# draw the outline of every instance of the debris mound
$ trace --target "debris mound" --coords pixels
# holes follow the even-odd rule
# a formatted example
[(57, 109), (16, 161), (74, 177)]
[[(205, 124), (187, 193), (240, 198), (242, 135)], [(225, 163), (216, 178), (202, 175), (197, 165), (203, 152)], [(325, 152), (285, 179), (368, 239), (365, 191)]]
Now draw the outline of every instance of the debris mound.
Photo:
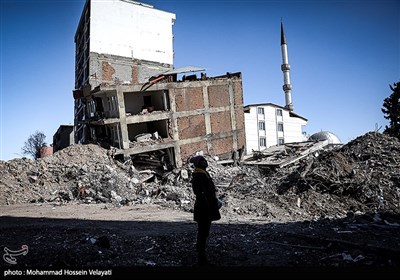
[[(209, 163), (208, 170), (216, 183), (218, 195), (223, 202), (222, 214), (231, 217), (249, 216), (255, 219), (268, 219), (278, 221), (292, 221), (302, 219), (317, 219), (321, 217), (345, 217), (349, 211), (371, 211), (382, 210), (399, 212), (400, 190), (400, 143), (398, 139), (376, 132), (370, 132), (336, 149), (320, 150), (281, 168), (263, 168), (257, 165), (240, 164), (236, 166), (221, 164), (209, 155), (204, 155)], [(93, 144), (76, 144), (36, 161), (27, 159), (16, 159), (6, 162), (0, 161), (0, 205), (20, 203), (33, 203), (48, 202), (61, 204), (73, 201), (79, 203), (112, 203), (116, 206), (139, 204), (155, 204), (165, 207), (192, 212), (194, 197), (190, 182), (193, 167), (188, 162), (181, 167), (162, 173), (156, 172), (144, 164), (139, 165), (129, 161), (123, 163), (114, 159), (111, 151)]]
[(318, 157), (312, 158), (302, 161), (297, 169), (287, 176), (287, 180), (283, 182), (278, 187), (281, 193), (286, 192), (289, 186), (294, 187), (297, 194), (311, 189), (321, 193), (327, 193), (338, 196), (343, 199), (352, 198), (368, 207), (372, 210), (382, 209), (395, 211), (399, 209), (400, 181), (400, 175), (399, 171), (400, 163), (400, 141), (396, 138), (391, 137), (380, 133), (371, 132), (359, 137), (338, 149), (323, 152)]

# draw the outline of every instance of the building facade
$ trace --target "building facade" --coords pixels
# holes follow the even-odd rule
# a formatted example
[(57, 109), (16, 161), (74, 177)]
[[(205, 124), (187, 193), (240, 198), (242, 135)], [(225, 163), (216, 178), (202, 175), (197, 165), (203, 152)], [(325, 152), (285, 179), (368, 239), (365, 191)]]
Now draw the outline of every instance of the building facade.
[(54, 135), (53, 136), (53, 146), (54, 152), (61, 150), (73, 144), (74, 144), (74, 127), (71, 125), (60, 125), (58, 129)]
[(175, 18), (175, 14), (157, 10), (153, 6), (129, 0), (111, 0), (107, 1), (87, 0), (85, 4), (75, 36), (75, 52), (74, 131), (76, 143), (85, 143), (91, 140), (86, 124), (86, 102), (81, 94), (83, 89), (88, 91), (103, 83), (121, 83), (134, 84), (146, 82), (148, 78), (163, 71), (167, 71), (173, 67), (173, 35), (172, 28)]
[(283, 107), (270, 103), (265, 103), (261, 104), (256, 104), (248, 105), (244, 107), (246, 143), (246, 154), (248, 155), (252, 153), (252, 151), (261, 151), (271, 146), (284, 144), (287, 143), (307, 141), (307, 136), (303, 130), (308, 120), (285, 107)]
[(115, 0), (105, 1), (87, 0), (75, 35), (76, 53), (76, 68), (74, 96), (75, 107), (74, 134), (76, 143), (86, 143), (95, 142), (113, 148), (114, 156), (126, 159), (146, 159), (146, 162), (162, 163), (171, 166), (180, 166), (193, 154), (201, 151), (222, 160), (228, 160), (236, 157), (245, 147), (243, 100), (241, 73), (228, 74), (216, 77), (208, 77), (203, 72), (199, 78), (196, 74), (178, 77), (184, 73), (197, 72), (202, 69), (191, 67), (179, 70), (173, 68), (173, 39), (172, 28), (175, 18), (175, 14), (158, 10), (150, 5), (127, 0)]
[(222, 160), (226, 160), (235, 158), (235, 152), (244, 150), (245, 142), (241, 74), (217, 77), (194, 81), (168, 81), (168, 79), (156, 83), (146, 90), (142, 90), (143, 85), (111, 85), (97, 86), (87, 97), (90, 117), (88, 121), (88, 126), (91, 133), (91, 139), (97, 142), (102, 142), (116, 148), (115, 155), (120, 155), (126, 158), (130, 156), (157, 151), (170, 160), (170, 164), (180, 166), (192, 155), (201, 151), (212, 156), (216, 156)]

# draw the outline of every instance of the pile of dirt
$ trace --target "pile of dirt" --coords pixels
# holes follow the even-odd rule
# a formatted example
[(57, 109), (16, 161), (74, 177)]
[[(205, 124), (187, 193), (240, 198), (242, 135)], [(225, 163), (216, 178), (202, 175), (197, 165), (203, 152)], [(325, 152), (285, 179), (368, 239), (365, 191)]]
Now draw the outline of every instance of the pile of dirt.
[[(400, 208), (400, 140), (381, 133), (370, 132), (337, 149), (322, 151), (315, 155), (311, 155), (290, 166), (276, 169), (264, 169), (250, 165), (223, 166), (209, 156), (205, 155), (209, 163), (208, 169), (217, 186), (218, 194), (224, 203), (222, 214), (230, 217), (245, 216), (281, 221), (309, 220), (324, 217), (340, 218), (346, 216), (348, 212), (381, 210), (398, 212)], [(111, 203), (115, 205), (156, 204), (161, 206), (191, 212), (193, 207), (194, 197), (191, 189), (190, 180), (193, 167), (188, 164), (160, 175), (152, 169), (141, 170), (141, 166), (134, 166), (130, 161), (122, 163), (113, 159), (110, 151), (92, 144), (71, 146), (44, 158), (36, 160), (16, 159), (6, 162), (0, 161), (0, 185), (2, 190), (0, 194), (0, 205), (41, 202), (67, 203), (71, 201), (79, 201), (83, 203)]]
[(376, 133), (370, 133), (358, 138), (339, 149), (323, 153), (315, 159), (305, 161), (296, 171), (289, 175), (292, 180), (289, 182), (296, 188), (296, 192), (300, 193), (312, 189), (322, 193), (327, 193), (338, 196), (342, 198), (352, 198), (374, 210), (382, 209), (395, 211), (399, 209), (399, 205), (400, 175), (399, 171), (400, 161), (400, 147), (398, 139)]
[[(248, 165), (222, 165), (206, 154), (209, 165), (208, 169), (217, 186), (218, 195), (224, 203), (221, 209), (222, 219), (213, 224), (207, 249), (210, 261), (222, 267), (400, 267), (400, 238), (398, 234), (400, 226), (400, 140), (380, 133), (370, 132), (339, 148), (320, 151), (284, 167), (274, 169)], [(194, 197), (190, 182), (193, 167), (189, 165), (162, 173), (147, 166), (135, 165), (132, 161), (120, 162), (113, 158), (111, 151), (95, 145), (74, 145), (39, 160), (17, 159), (0, 163), (0, 222), (0, 238), (2, 247), (17, 250), (24, 244), (29, 245), (29, 254), (17, 257), (21, 268), (82, 268), (101, 267), (114, 269), (118, 267), (191, 267), (196, 261), (195, 247), (196, 227), (192, 219)], [(0, 262), (0, 266), (15, 268), (13, 264)]]

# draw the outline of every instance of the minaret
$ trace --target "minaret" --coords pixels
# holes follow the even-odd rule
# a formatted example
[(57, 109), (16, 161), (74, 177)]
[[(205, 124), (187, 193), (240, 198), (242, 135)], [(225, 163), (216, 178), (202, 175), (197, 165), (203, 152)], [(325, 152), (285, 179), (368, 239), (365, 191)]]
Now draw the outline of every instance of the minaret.
[(281, 69), (283, 73), (284, 82), (283, 89), (285, 93), (285, 100), (286, 104), (285, 107), (291, 111), (293, 111), (293, 106), (291, 98), (291, 91), (292, 87), (290, 81), (290, 67), (288, 59), (288, 55), (286, 39), (284, 31), (282, 19), (281, 20), (281, 42), (282, 62)]

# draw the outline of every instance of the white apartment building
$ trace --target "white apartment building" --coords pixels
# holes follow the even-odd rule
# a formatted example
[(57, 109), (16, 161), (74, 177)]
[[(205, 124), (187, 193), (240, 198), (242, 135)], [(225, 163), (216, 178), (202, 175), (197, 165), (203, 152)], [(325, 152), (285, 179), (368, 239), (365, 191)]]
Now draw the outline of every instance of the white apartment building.
[(252, 151), (261, 151), (271, 146), (284, 144), (285, 143), (300, 142), (308, 140), (306, 134), (303, 130), (308, 120), (305, 118), (284, 107), (270, 103), (265, 103), (261, 104), (252, 104), (244, 107), (246, 143), (246, 154), (248, 155), (252, 153)]

